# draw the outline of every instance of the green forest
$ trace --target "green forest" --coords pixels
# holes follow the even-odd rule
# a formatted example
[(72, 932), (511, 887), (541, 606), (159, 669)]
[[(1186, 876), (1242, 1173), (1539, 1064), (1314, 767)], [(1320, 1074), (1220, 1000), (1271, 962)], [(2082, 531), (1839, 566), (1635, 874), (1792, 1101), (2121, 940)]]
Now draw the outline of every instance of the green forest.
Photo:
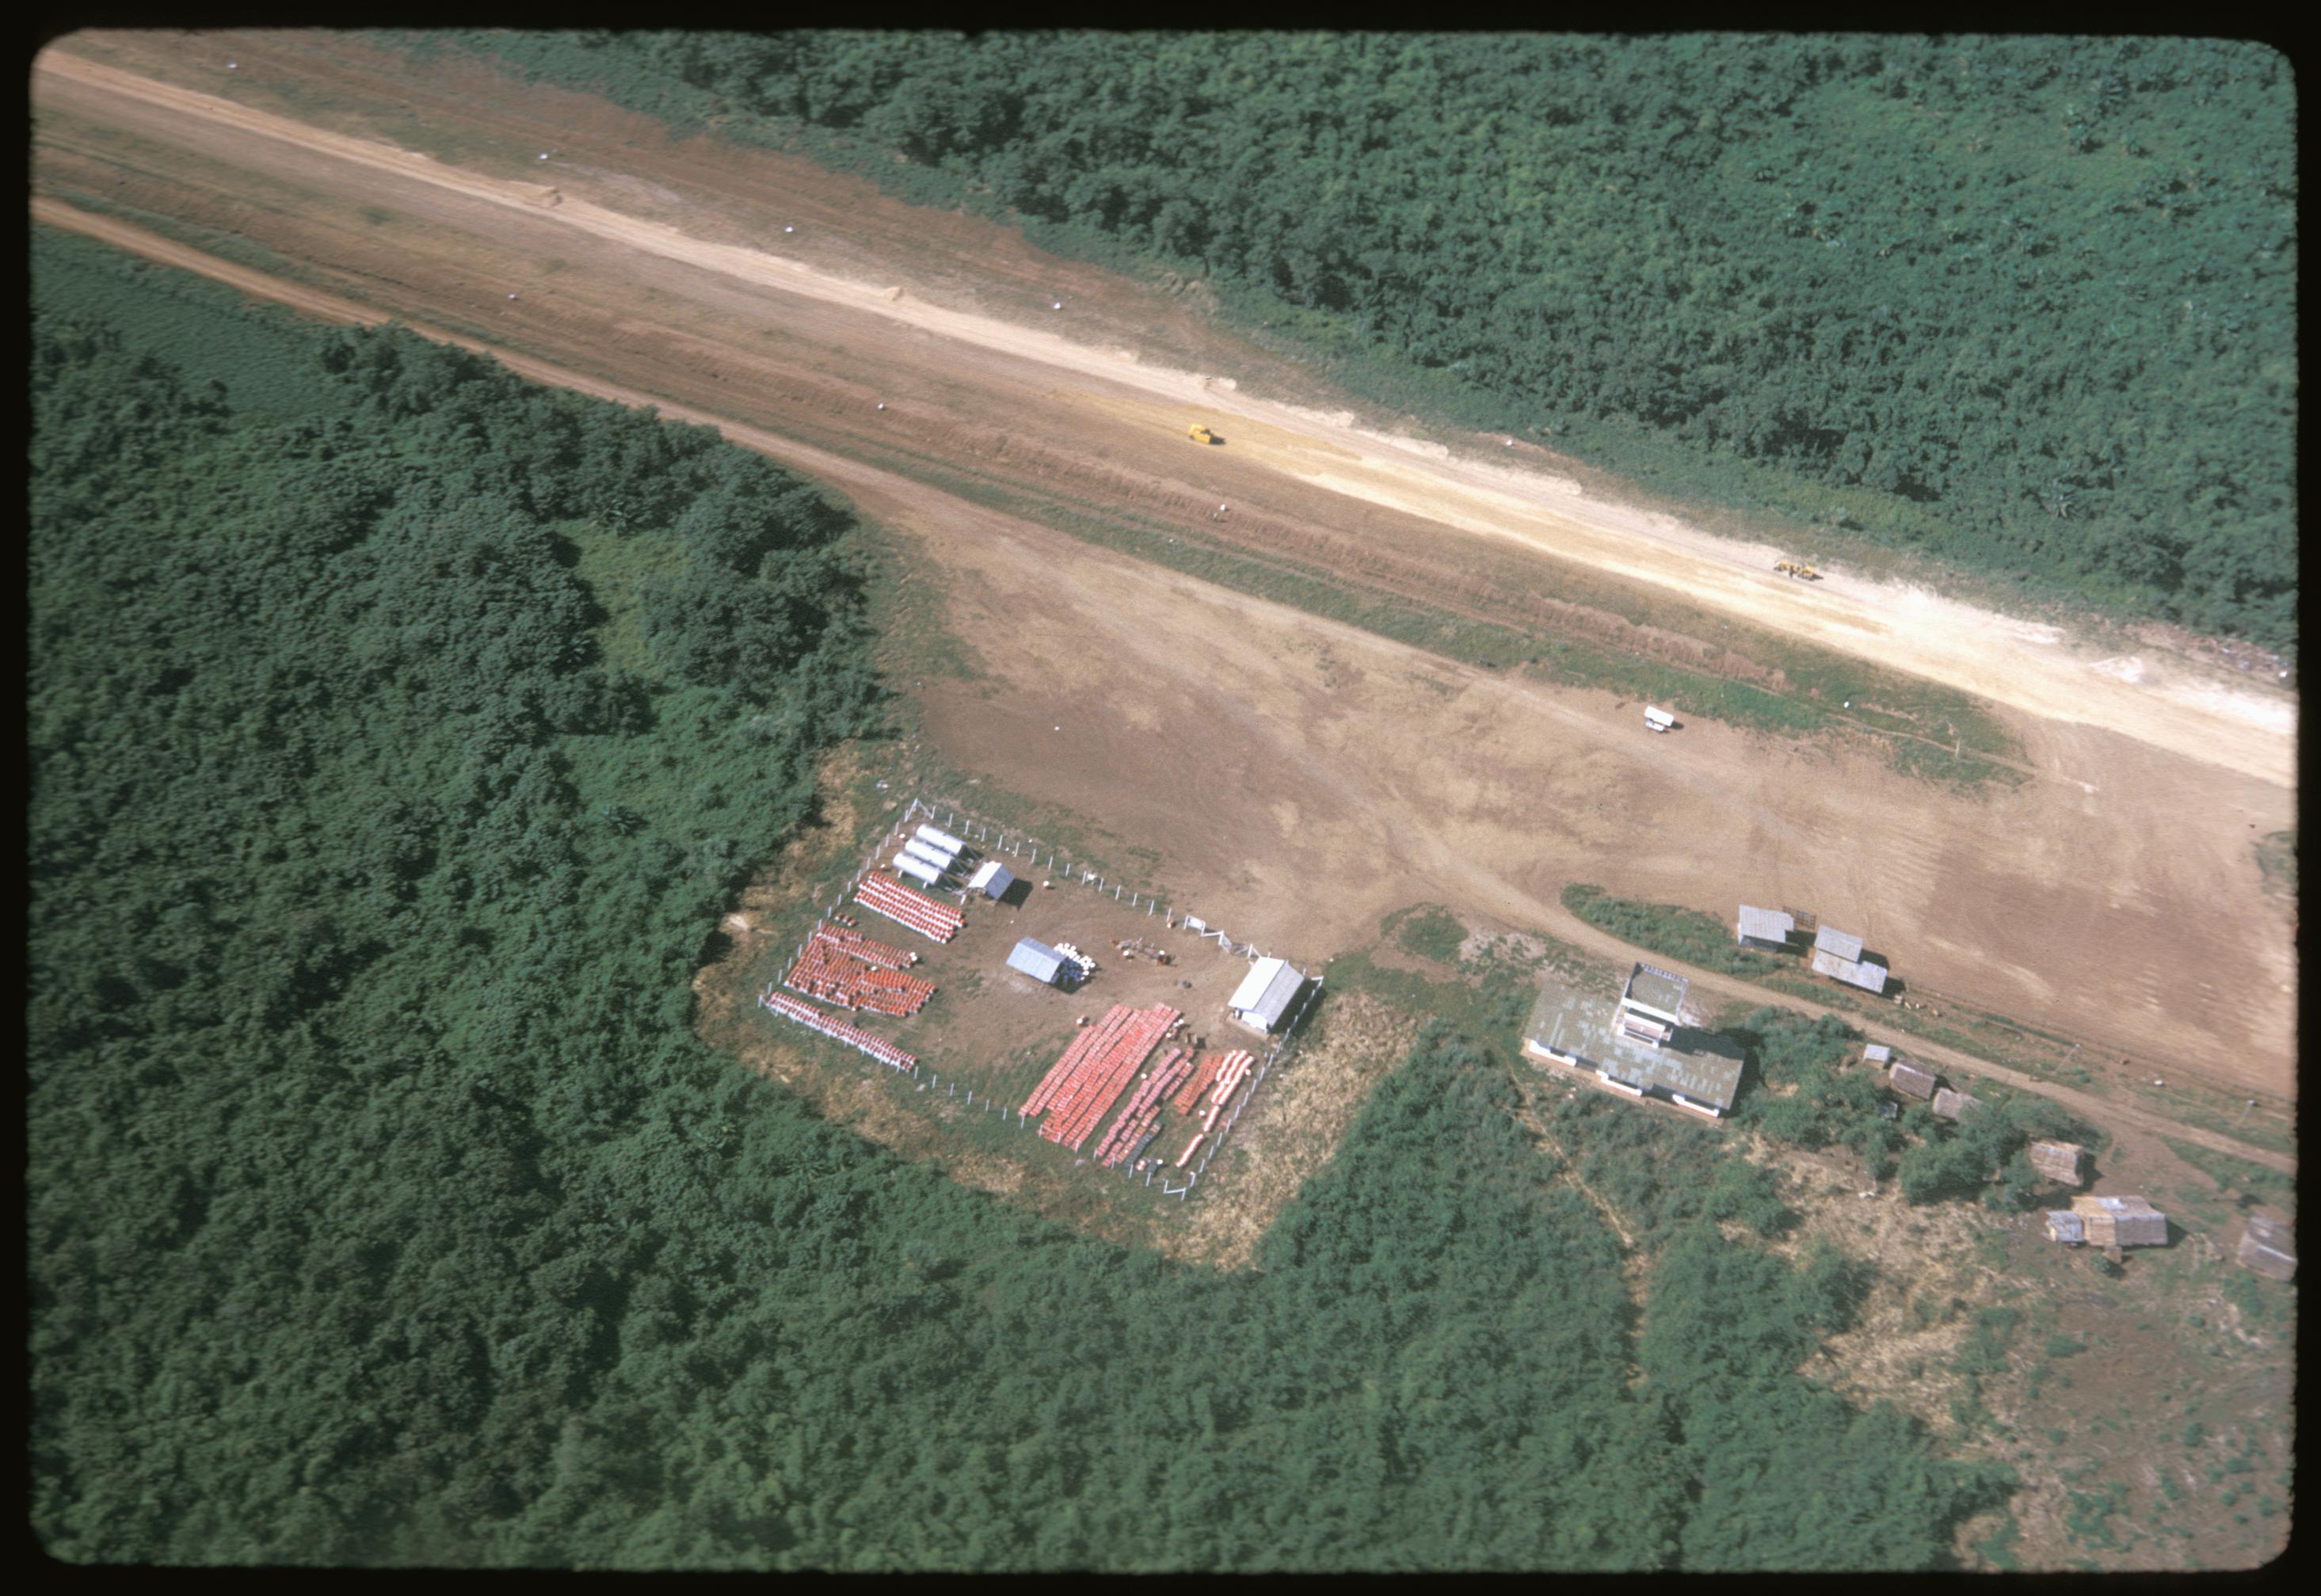
[(433, 36), (692, 128), (794, 147), (911, 199), (1016, 219), (1052, 249), (1206, 281), (1247, 324), (1287, 335), (1350, 387), (1382, 402), (1535, 440), (1664, 491), (1763, 511), (2029, 585), (2024, 590), (2239, 636), (2291, 654), (2296, 644), (2296, 95), (2287, 58), (2258, 42), (2176, 38), (2003, 36), (866, 32), (494, 32)]
[(1947, 1563), (1956, 1525), (2010, 1494), (2006, 1471), (1950, 1461), (1898, 1410), (1857, 1408), (1794, 1372), (1859, 1301), (1861, 1267), (1825, 1253), (1789, 1262), (1747, 1239), (1786, 1223), (1776, 1192), (1719, 1138), (1578, 1102), (1591, 1167), (1649, 1238), (1641, 1319), (1611, 1229), (1515, 1122), (1510, 1038), (1428, 1028), (1240, 1275), (1080, 1238), (859, 1139), (698, 1042), (688, 983), (732, 895), (813, 808), (816, 754), (884, 726), (869, 623), (879, 578), (843, 505), (706, 431), (523, 385), (490, 362), (389, 331), (322, 329), (45, 231), (33, 242), (28, 1205), (33, 1530), (67, 1562), (774, 1569), (1922, 1568)]

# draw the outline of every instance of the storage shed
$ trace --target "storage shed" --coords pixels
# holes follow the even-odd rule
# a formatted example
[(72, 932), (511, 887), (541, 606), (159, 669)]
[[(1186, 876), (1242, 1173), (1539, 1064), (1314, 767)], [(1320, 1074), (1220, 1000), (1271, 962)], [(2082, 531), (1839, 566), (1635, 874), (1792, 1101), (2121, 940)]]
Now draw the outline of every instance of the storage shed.
[(1942, 1087), (1936, 1091), (1932, 1102), (1932, 1111), (1937, 1117), (1955, 1120), (1981, 1106), (1980, 1101), (1969, 1094), (1957, 1092), (1947, 1087)]
[(2064, 1246), (2080, 1246), (2087, 1239), (2081, 1216), (2070, 1211), (2047, 1211), (2045, 1216), (2047, 1230), (2052, 1240)]
[(1743, 904), (1739, 908), (1736, 939), (1741, 945), (1775, 952), (1785, 951), (1796, 928), (1794, 916), (1788, 911), (1766, 909)]
[(1283, 959), (1269, 957), (1257, 960), (1227, 1002), (1233, 1019), (1262, 1033), (1272, 1034), (1279, 1029), (1306, 979)]
[(1648, 704), (1644, 711), (1644, 719), (1648, 729), (1655, 732), (1667, 732), (1676, 724), (1672, 713)]
[(1008, 870), (996, 860), (988, 860), (977, 869), (969, 883), (969, 890), (981, 892), (992, 900), (1001, 899), (1013, 885), (1015, 878)]
[(1849, 962), (1860, 960), (1863, 948), (1862, 940), (1860, 937), (1840, 931), (1829, 927), (1822, 927), (1816, 932), (1814, 944), (1815, 950)]
[[(1881, 993), (1890, 973), (1887, 966), (1872, 962), (1844, 958), (1828, 951), (1817, 949), (1811, 957), (1810, 966), (1816, 972), (1875, 993)], [(1859, 939), (1845, 939), (1857, 944)]]
[(1868, 1064), (1882, 1066), (1891, 1064), (1891, 1047), (1886, 1045), (1873, 1044), (1865, 1047), (1864, 1058)]
[(2284, 1282), (2293, 1279), (2297, 1262), (2293, 1235), (2289, 1226), (2265, 1217), (2250, 1216), (2235, 1252), (2238, 1262), (2257, 1272)]
[(1068, 988), (1075, 983), (1079, 974), (1078, 967), (1056, 948), (1031, 938), (1024, 938), (1011, 950), (1006, 962), (1007, 966), (1047, 984)]
[(1891, 1067), (1889, 1081), (1889, 1088), (1898, 1093), (1925, 1101), (1934, 1096), (1938, 1085), (1938, 1077), (1898, 1059)]
[(2081, 1170), (2085, 1149), (2075, 1144), (2053, 1141), (2033, 1141), (2028, 1149), (2029, 1163), (2039, 1174), (2061, 1183), (2075, 1187), (2084, 1183)]
[(2088, 1240), (2096, 1246), (2121, 1247), (2165, 1245), (2168, 1239), (2168, 1222), (2165, 1216), (2141, 1195), (2120, 1196), (2082, 1196), (2072, 1199), (2071, 1208), (2083, 1220)]

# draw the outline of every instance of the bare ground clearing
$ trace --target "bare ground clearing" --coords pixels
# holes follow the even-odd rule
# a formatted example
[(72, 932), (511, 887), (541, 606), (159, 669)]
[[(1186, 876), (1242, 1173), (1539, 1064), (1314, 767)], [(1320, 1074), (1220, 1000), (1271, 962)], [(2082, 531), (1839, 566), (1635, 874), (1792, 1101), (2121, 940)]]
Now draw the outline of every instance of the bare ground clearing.
[[(880, 298), (862, 308), (562, 225), (566, 210), (454, 191), (390, 159), (363, 165), (207, 116), (172, 115), (48, 69), (36, 73), (41, 186), (91, 186), (101, 170), (150, 211), (241, 231), (308, 268), (327, 295), (207, 264), (198, 268), (323, 313), (432, 322), (509, 352), (517, 369), (705, 421), (837, 485), (905, 538), (944, 590), (951, 623), (989, 671), (980, 685), (927, 678), (928, 730), (953, 758), (1025, 793), (1146, 837), (1252, 934), (1354, 947), (1386, 910), (1425, 895), (1616, 954), (1553, 902), (1571, 877), (1726, 913), (1738, 900), (1805, 902), (1885, 946), (1904, 975), (2025, 1018), (2108, 1038), (2271, 1093), (2292, 1093), (2293, 955), (2244, 839), (2290, 824), (2287, 788), (2070, 721), (2014, 718), (2038, 766), (2075, 778), (1963, 802), (1895, 776), (1859, 756), (1777, 745), (1707, 723), (1648, 740), (1618, 700), (1478, 672), (1356, 630), (1119, 558), (861, 462), (905, 456), (1070, 476), (1074, 491), (1189, 516), (1226, 472), (1234, 507), (1324, 528), (1361, 506), (1263, 464), (1272, 433), (1203, 455), (1167, 430), (1056, 394), (1061, 367), (941, 337)], [(733, 154), (721, 186), (759, 177), (759, 206), (785, 206), (803, 182), (792, 167)], [(1241, 425), (1277, 427), (1321, 469), (1372, 442), (1256, 414)], [(82, 137), (89, 118), (133, 127), (146, 141), (132, 159)], [(909, 391), (895, 435), (877, 432), (871, 397)], [(1182, 804), (1185, 770), (1203, 772), (1198, 826)], [(1060, 751), (1037, 746), (1053, 722), (1083, 733)], [(715, 231), (715, 196), (694, 192), (693, 209)], [(363, 204), (389, 207), (391, 224), (360, 222)], [(1453, 571), (1461, 540), (1434, 540)]]

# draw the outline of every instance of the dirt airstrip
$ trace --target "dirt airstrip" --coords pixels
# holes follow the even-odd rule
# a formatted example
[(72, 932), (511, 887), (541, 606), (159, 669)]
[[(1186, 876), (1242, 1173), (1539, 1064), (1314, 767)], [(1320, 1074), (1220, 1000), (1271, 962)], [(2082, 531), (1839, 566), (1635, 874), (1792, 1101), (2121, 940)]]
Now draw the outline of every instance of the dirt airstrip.
[[(1433, 898), (1482, 921), (1601, 943), (1555, 902), (1568, 879), (1727, 913), (1739, 900), (1809, 906), (1889, 955), (1904, 977), (2152, 1061), (2283, 1096), (2293, 1093), (2294, 954), (2284, 913), (2264, 898), (2251, 840), (2293, 823), (2293, 702), (2187, 661), (2153, 658), (2134, 683), (2051, 632), (1840, 576), (1807, 590), (1764, 573), (1771, 555), (1580, 495), (1565, 481), (1344, 423), (1286, 374), (1299, 404), (1258, 400), (1190, 370), (1276, 371), (1161, 293), (1042, 258), (994, 227), (909, 211), (782, 157), (676, 150), (642, 121), (459, 66), (399, 65), (301, 35), (232, 36), (249, 81), (201, 85), (187, 51), (159, 35), (76, 35), (34, 70), (37, 213), (128, 243), (132, 234), (56, 203), (90, 197), (249, 241), (278, 268), (187, 261), (319, 314), (408, 321), (502, 352), (518, 369), (700, 419), (835, 485), (899, 537), (982, 676), (924, 678), (924, 724), (948, 759), (1033, 801), (1090, 817), (1168, 861), (1170, 888), (1252, 937), (1324, 956), (1366, 939), (1390, 909)], [(996, 481), (1196, 529), (1223, 499), (1241, 525), (1437, 570), (1448, 585), (1477, 549), (1527, 558), (1551, 589), (1563, 558), (1643, 585), (1680, 583), (1690, 602), (1976, 692), (1994, 701), (2046, 780), (1968, 799), (1899, 776), (1867, 755), (1780, 743), (1705, 721), (1652, 739), (1633, 703), (1477, 669), (1104, 550), (951, 490)], [(1232, 441), (1200, 451), (1181, 438), (1187, 417), (1212, 420)], [(782, 241), (778, 216), (811, 218), (818, 255)], [(1071, 309), (1044, 326), (1030, 285), (1051, 282)]]

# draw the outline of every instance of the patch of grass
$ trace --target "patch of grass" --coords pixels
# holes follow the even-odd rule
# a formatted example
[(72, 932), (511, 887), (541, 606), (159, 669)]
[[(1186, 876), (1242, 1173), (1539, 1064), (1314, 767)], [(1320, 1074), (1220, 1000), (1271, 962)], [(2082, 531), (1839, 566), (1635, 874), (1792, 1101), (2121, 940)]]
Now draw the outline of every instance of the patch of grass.
[(1437, 904), (1421, 904), (1397, 912), (1381, 927), (1391, 933), (1398, 946), (1414, 956), (1449, 965), (1459, 963), (1459, 952), (1467, 936), (1466, 928), (1446, 909)]
[(2269, 892), (2294, 900), (2298, 893), (2296, 832), (2291, 830), (2273, 832), (2260, 839), (2254, 846), (2256, 857)]
[(2086, 1350), (2086, 1343), (2068, 1336), (2057, 1335), (2049, 1338), (2044, 1346), (2045, 1356), (2051, 1359), (2059, 1359), (2070, 1357)]
[(1574, 883), (1566, 884), (1560, 896), (1564, 907), (1589, 924), (1651, 951), (1727, 974), (1759, 978), (1784, 972), (1784, 967), (1774, 957), (1740, 947), (1720, 920), (1691, 908), (1618, 898), (1590, 884)]
[(565, 530), (578, 550), (577, 572), (590, 587), (606, 617), (592, 631), (606, 659), (659, 681), (660, 674), (651, 660), (638, 621), (638, 588), (649, 577), (680, 574), (687, 558), (683, 545), (673, 533), (642, 532), (623, 535), (592, 521)]

